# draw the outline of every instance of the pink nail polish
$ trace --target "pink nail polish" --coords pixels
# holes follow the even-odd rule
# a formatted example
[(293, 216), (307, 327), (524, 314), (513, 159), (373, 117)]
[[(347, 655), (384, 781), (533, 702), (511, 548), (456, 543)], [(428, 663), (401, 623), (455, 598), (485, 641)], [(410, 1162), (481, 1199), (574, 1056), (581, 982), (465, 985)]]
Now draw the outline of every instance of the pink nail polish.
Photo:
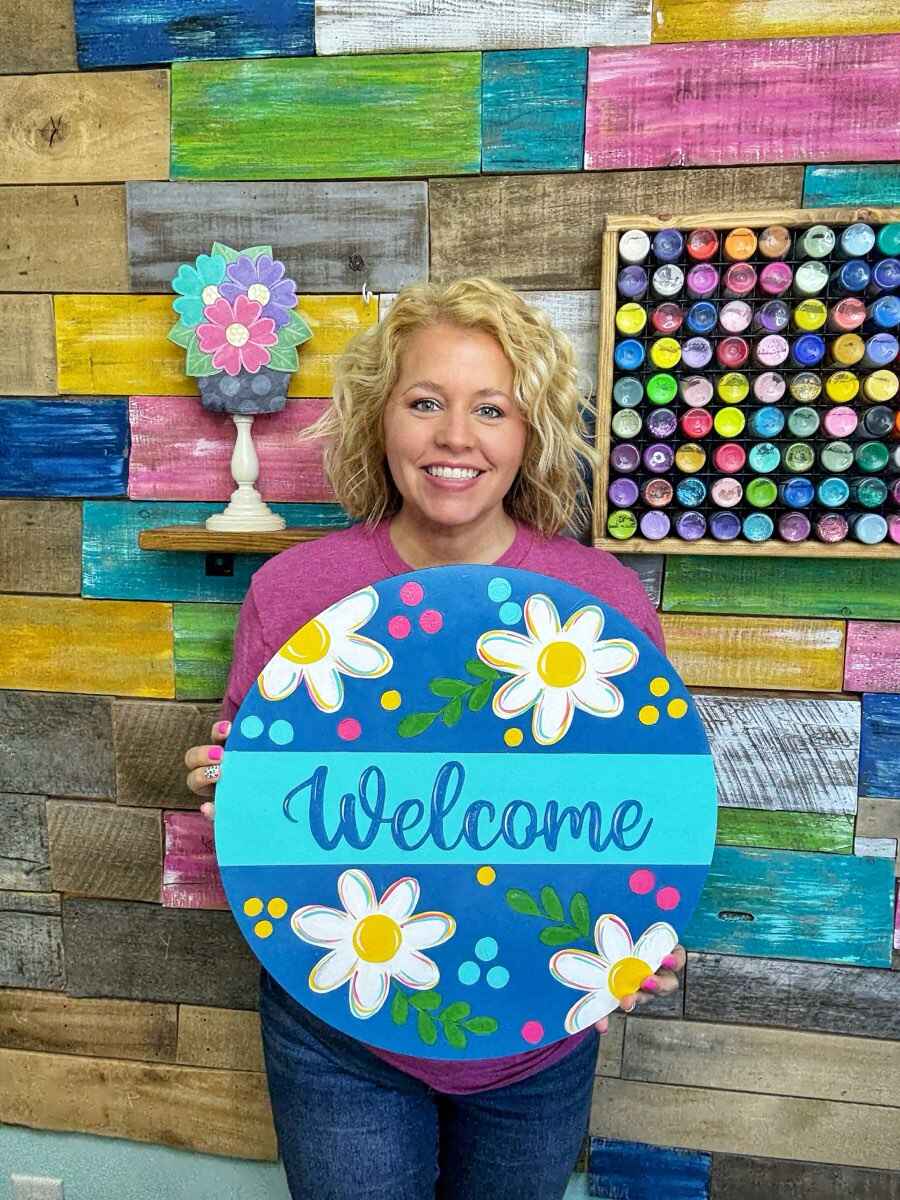
[(231, 728), (231, 722), (223, 721), (216, 724), (216, 730), (217, 733), (223, 736), (227, 736)]
[(208, 757), (211, 761), (216, 762), (220, 761), (223, 756), (223, 749), (220, 747), (211, 747), (208, 752)]
[(658, 982), (652, 977), (648, 977), (640, 985), (642, 990), (649, 991), (656, 991), (658, 988)]
[(676, 968), (678, 964), (677, 958), (673, 955), (667, 955), (662, 959), (660, 964), (662, 968), (672, 970)]

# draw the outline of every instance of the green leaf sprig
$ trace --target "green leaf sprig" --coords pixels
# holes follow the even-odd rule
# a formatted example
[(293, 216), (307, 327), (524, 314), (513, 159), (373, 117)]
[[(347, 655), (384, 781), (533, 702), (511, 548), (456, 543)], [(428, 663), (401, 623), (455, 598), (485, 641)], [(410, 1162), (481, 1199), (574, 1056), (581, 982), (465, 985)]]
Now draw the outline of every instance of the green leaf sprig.
[(589, 937), (591, 925), (589, 903), (583, 892), (575, 892), (569, 903), (569, 914), (567, 919), (560, 896), (552, 886), (547, 885), (541, 888), (538, 902), (528, 891), (518, 888), (508, 888), (505, 898), (511, 910), (524, 915), (537, 917), (554, 922), (540, 931), (539, 938), (545, 946), (560, 947), (569, 945), (576, 941)]
[(501, 677), (500, 673), (478, 659), (468, 659), (465, 665), (466, 672), (476, 681), (443, 677), (433, 678), (428, 685), (432, 694), (447, 701), (441, 708), (433, 711), (409, 713), (400, 720), (397, 731), (400, 737), (411, 738), (425, 732), (439, 717), (448, 728), (456, 725), (463, 715), (465, 704), (472, 713), (481, 710), (489, 700), (495, 684)]
[(456, 1049), (465, 1049), (467, 1044), (467, 1033), (482, 1036), (494, 1033), (499, 1027), (499, 1022), (491, 1016), (471, 1016), (471, 1005), (464, 1001), (451, 1002), (441, 1010), (442, 998), (440, 993), (432, 990), (421, 992), (408, 992), (396, 987), (391, 1005), (391, 1016), (394, 1023), (399, 1026), (406, 1024), (411, 1012), (415, 1013), (417, 1033), (423, 1043), (429, 1046), (436, 1044), (440, 1030), (449, 1045)]

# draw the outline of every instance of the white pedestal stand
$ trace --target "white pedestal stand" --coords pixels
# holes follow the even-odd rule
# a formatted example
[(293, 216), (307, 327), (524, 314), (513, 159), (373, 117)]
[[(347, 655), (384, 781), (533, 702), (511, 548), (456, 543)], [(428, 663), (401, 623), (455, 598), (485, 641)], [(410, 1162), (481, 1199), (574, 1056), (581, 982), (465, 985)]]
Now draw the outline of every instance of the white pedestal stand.
[(206, 529), (213, 531), (271, 531), (285, 528), (285, 519), (272, 512), (263, 500), (254, 485), (259, 475), (259, 462), (252, 439), (253, 415), (231, 414), (238, 433), (231, 461), (231, 472), (237, 487), (231, 496), (230, 502), (224, 511), (213, 515), (206, 520)]

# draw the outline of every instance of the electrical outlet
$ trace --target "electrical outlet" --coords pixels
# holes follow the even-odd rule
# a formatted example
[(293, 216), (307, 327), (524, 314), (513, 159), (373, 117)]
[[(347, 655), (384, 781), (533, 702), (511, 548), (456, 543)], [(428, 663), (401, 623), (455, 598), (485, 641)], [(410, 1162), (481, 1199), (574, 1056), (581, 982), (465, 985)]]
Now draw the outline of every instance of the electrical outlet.
[(64, 1200), (63, 1180), (47, 1177), (38, 1177), (12, 1174), (10, 1178), (11, 1184), (11, 1200)]

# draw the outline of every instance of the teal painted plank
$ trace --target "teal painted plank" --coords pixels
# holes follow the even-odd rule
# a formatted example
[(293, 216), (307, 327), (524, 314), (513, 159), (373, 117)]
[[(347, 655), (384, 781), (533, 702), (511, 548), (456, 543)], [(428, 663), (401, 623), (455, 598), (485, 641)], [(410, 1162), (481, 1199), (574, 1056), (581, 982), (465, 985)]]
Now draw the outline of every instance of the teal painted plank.
[(173, 620), (176, 700), (219, 700), (224, 696), (232, 654), (234, 631), (239, 610), (237, 605), (177, 604), (173, 605)]
[(487, 172), (524, 172), (581, 170), (583, 159), (584, 117), (586, 91), (587, 51), (583, 49), (549, 49), (541, 50), (488, 52), (483, 55), (482, 78), (482, 171)]
[(438, 53), (173, 64), (171, 178), (218, 179), (294, 179), (448, 175), (480, 172), (481, 159), (481, 59), (478, 53)]
[[(83, 510), (82, 589), (84, 596), (121, 599), (232, 602), (242, 600), (253, 573), (270, 555), (231, 555), (230, 575), (207, 574), (208, 555), (201, 552), (142, 551), (137, 544), (141, 530), (170, 525), (201, 525), (207, 517), (223, 509), (222, 503), (176, 502), (87, 501)], [(285, 504), (269, 506), (292, 526), (306, 525), (324, 528), (342, 528), (349, 524), (345, 513), (335, 504)]]
[(888, 859), (786, 851), (717, 847), (701, 899), (682, 940), (690, 950), (750, 956), (806, 960), (890, 968), (894, 879), (892, 862)]
[(803, 207), (838, 205), (872, 204), (879, 205), (900, 205), (900, 162), (874, 165), (865, 164), (821, 165), (807, 166), (805, 170), (803, 200)]
[(879, 694), (864, 694), (862, 701), (862, 711), (859, 791), (861, 796), (900, 799), (900, 695), (889, 693)]

